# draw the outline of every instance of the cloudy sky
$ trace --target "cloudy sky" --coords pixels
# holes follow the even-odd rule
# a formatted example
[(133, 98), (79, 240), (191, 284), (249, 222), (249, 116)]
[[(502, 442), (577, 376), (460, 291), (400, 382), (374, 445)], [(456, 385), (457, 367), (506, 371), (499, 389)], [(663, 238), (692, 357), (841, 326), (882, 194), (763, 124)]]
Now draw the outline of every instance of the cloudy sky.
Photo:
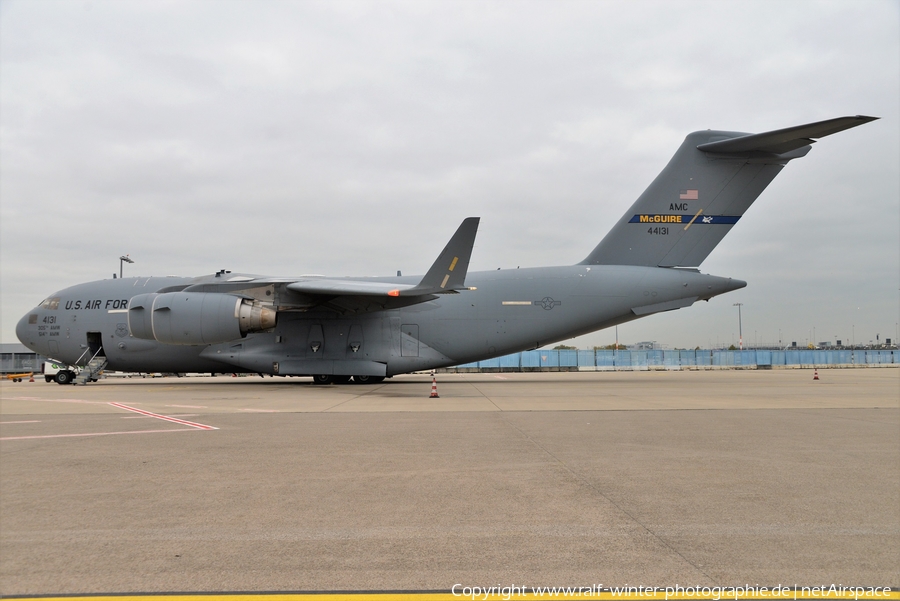
[[(515, 2), (226, 2), (4, 0), (0, 5), (0, 263), (3, 342), (14, 342), (16, 320), (53, 291), (79, 282), (111, 277), (125, 252), (134, 258), (125, 275), (198, 275), (222, 269), (272, 275), (379, 275), (424, 273), (463, 217), (483, 217), (470, 270), (572, 264), (583, 259), (667, 162), (687, 132), (705, 128), (758, 132), (846, 115), (875, 115), (882, 120), (821, 140), (807, 157), (791, 162), (702, 266), (704, 272), (748, 280), (748, 288), (675, 312), (619, 327), (621, 341), (655, 340), (675, 346), (717, 345), (737, 340), (737, 301), (743, 304), (744, 340), (772, 341), (898, 338), (900, 296), (900, 4), (895, 0), (808, 2), (591, 1)], [(575, 340), (579, 347), (613, 342), (608, 330)]]

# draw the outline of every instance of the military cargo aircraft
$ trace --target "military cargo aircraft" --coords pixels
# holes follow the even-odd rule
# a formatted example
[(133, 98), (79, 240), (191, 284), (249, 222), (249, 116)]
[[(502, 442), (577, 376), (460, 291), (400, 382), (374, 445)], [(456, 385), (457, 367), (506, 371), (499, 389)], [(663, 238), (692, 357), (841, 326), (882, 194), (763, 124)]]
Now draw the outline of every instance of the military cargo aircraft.
[(707, 130), (689, 134), (666, 167), (585, 259), (574, 265), (467, 273), (479, 218), (465, 219), (424, 277), (337, 278), (320, 276), (273, 277), (223, 271), (195, 278), (165, 277), (116, 278), (73, 286), (54, 293), (21, 319), (16, 330), (19, 340), (35, 352), (78, 368), (57, 373), (57, 383), (88, 383), (103, 369), (137, 372), (236, 372), (290, 376), (312, 376), (316, 383), (375, 383), (394, 375), (476, 361), (538, 347), (664, 311), (676, 310), (747, 285), (743, 281), (700, 273), (698, 267), (787, 163), (806, 155), (816, 139), (872, 121), (875, 117), (849, 116), (757, 134)]

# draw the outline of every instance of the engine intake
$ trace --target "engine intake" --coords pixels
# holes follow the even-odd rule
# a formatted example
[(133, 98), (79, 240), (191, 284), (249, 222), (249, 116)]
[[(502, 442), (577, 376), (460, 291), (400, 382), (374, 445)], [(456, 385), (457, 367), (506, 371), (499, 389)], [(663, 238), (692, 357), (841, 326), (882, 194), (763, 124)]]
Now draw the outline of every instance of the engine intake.
[(241, 338), (247, 334), (272, 329), (276, 323), (276, 311), (258, 302), (223, 293), (168, 292), (137, 295), (130, 300), (128, 310), (128, 323), (131, 334), (135, 337), (169, 344), (192, 345), (221, 343)]

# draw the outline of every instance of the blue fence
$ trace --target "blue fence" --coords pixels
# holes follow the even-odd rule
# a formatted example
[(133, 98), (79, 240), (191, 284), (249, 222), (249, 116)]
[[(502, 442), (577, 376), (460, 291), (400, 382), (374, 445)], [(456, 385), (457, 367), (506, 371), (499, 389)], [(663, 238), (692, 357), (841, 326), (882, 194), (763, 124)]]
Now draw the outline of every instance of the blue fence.
[(470, 371), (537, 371), (693, 369), (738, 368), (764, 369), (788, 367), (870, 366), (900, 364), (900, 351), (892, 350), (749, 350), (741, 351), (719, 350), (647, 350), (643, 351), (585, 350), (533, 350), (461, 365), (451, 369)]

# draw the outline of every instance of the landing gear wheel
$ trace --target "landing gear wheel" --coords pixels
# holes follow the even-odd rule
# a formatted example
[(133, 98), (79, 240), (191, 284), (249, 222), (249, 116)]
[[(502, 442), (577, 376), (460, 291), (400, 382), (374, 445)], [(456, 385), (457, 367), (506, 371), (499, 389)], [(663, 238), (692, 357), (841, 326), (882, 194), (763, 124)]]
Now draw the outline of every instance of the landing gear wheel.
[(344, 384), (348, 384), (350, 381), (351, 376), (347, 376), (337, 375), (333, 377), (333, 381), (334, 383), (339, 385)]
[(56, 382), (61, 385), (71, 384), (74, 379), (74, 375), (72, 372), (65, 370), (58, 372), (55, 377)]
[(353, 376), (353, 383), (358, 384), (367, 385), (380, 383), (384, 381), (385, 377), (381, 376)]
[(313, 382), (316, 384), (321, 384), (323, 385), (332, 383), (333, 379), (333, 375), (328, 374), (313, 375)]

